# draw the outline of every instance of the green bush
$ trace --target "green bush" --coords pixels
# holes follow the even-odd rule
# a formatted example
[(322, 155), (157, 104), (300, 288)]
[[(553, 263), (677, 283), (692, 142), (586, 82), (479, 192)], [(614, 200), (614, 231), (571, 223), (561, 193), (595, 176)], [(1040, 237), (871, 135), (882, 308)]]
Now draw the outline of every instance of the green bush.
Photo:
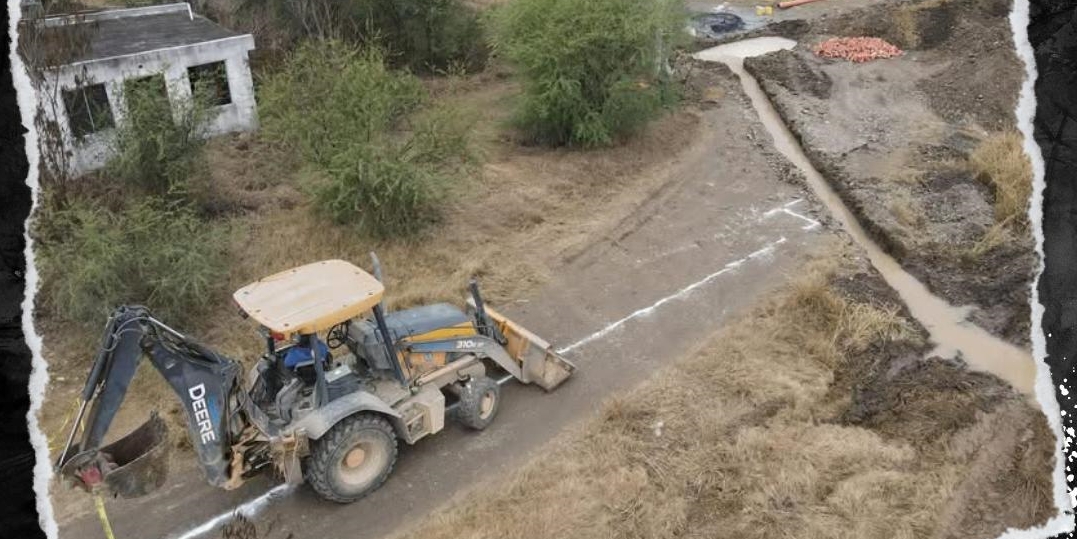
[(498, 9), (493, 16), (495, 48), (517, 67), (524, 79), (524, 92), (516, 114), (516, 122), (531, 140), (545, 144), (593, 146), (611, 144), (615, 139), (629, 134), (657, 115), (677, 95), (667, 69), (672, 46), (681, 38), (685, 17), (680, 2), (676, 0), (515, 0)]
[(184, 197), (188, 179), (202, 171), (202, 151), (205, 145), (204, 129), (210, 113), (206, 88), (196, 88), (192, 99), (175, 115), (170, 105), (163, 76), (126, 81), (124, 93), (126, 106), (124, 119), (117, 128), (112, 144), (112, 156), (107, 163), (104, 172), (147, 194), (157, 196)]
[(376, 44), (390, 50), (389, 61), (394, 65), (407, 67), (415, 71), (436, 72), (461, 68), (470, 72), (483, 68), (488, 55), (488, 47), (477, 13), (459, 0), (241, 0), (237, 11), (241, 19), (248, 21), (268, 21), (273, 28), (262, 28), (276, 36), (285, 36), (293, 43), (306, 39), (341, 40), (354, 44)]
[(111, 212), (84, 200), (75, 201), (67, 208), (38, 216), (36, 225), (38, 265), (43, 283), (41, 298), (46, 309), (60, 319), (97, 326), (114, 307), (127, 303), (145, 304), (162, 317), (179, 322), (188, 321), (217, 299), (226, 275), (225, 240), (220, 227), (207, 225), (196, 218), (188, 208), (167, 206), (158, 199), (146, 199), (117, 212)]
[(356, 143), (369, 144), (375, 142), (423, 102), (423, 90), (417, 78), (387, 69), (381, 52), (373, 48), (360, 50), (338, 41), (318, 43), (309, 42), (299, 47), (280, 70), (263, 80), (258, 95), (263, 134), (270, 138), (292, 144), (308, 161), (326, 166), (335, 155)]
[(449, 110), (424, 105), (425, 94), (419, 80), (410, 74), (388, 69), (382, 52), (374, 48), (357, 49), (338, 41), (308, 43), (300, 47), (278, 72), (268, 77), (261, 86), (259, 96), (264, 135), (299, 151), (318, 182), (313, 186), (315, 207), (321, 213), (341, 223), (353, 223), (366, 232), (379, 237), (413, 234), (436, 219), (448, 185), (456, 178), (470, 157), (465, 118)]

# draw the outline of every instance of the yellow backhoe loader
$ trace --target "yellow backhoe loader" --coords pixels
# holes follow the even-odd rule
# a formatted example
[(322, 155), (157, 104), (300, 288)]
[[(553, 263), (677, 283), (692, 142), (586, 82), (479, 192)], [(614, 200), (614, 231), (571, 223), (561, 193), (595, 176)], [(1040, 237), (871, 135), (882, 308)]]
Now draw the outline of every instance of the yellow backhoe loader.
[(144, 306), (127, 306), (117, 309), (108, 320), (102, 344), (84, 387), (78, 417), (55, 466), (65, 478), (84, 489), (126, 497), (139, 497), (163, 485), (167, 473), (168, 429), (155, 413), (137, 430), (109, 445), (101, 445), (141, 358), (146, 355), (184, 403), (192, 444), (208, 481), (215, 486), (232, 489), (254, 475), (269, 470), (280, 471), (288, 482), (307, 482), (322, 498), (343, 503), (355, 501), (379, 487), (389, 475), (397, 457), (398, 440), (411, 444), (443, 429), (447, 415), (472, 429), (483, 429), (493, 420), (499, 408), (500, 385), (512, 380), (553, 390), (575, 370), (574, 365), (553, 351), (548, 343), (484, 305), (475, 280), (470, 283), (471, 297), (463, 309), (447, 304), (435, 304), (387, 313), (382, 305), (383, 288), (376, 256), (373, 275), (341, 259), (322, 261), (272, 275), (237, 290), (232, 297), (244, 316), (256, 321), (267, 349), (242, 382), (240, 364), (203, 346), (154, 318)]

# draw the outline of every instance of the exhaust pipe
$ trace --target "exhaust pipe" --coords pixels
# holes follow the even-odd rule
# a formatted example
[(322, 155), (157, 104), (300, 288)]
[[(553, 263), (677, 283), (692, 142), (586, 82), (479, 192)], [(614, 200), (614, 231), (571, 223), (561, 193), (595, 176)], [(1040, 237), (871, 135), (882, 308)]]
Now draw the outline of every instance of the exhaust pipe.
[(506, 337), (501, 331), (497, 324), (495, 324), (487, 314), (484, 303), (480, 294), (477, 280), (474, 278), (469, 279), (469, 288), (473, 300), (480, 333), (486, 336), (494, 339), (503, 346), (508, 342)]

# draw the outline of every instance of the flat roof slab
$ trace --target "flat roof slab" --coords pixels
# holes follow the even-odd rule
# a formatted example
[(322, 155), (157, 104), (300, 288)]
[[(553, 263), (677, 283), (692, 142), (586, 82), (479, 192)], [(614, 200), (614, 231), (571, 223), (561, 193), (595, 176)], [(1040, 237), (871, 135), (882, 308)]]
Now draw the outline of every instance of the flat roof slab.
[[(188, 46), (221, 39), (246, 35), (225, 28), (202, 16), (190, 13), (185, 9), (153, 12), (112, 17), (109, 11), (86, 15), (85, 21), (69, 24), (49, 25), (46, 31), (64, 32), (72, 30), (72, 26), (89, 27), (86, 46), (74, 51), (66, 63), (70, 64), (136, 54), (177, 47)], [(117, 10), (117, 12), (135, 10)]]

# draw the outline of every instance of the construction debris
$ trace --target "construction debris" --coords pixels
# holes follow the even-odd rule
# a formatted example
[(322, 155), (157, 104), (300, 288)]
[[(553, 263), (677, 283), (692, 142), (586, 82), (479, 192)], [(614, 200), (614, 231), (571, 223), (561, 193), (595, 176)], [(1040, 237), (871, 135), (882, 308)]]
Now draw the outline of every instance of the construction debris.
[(820, 43), (815, 47), (814, 51), (818, 56), (830, 58), (842, 58), (856, 63), (860, 63), (878, 59), (892, 58), (903, 54), (902, 50), (880, 38), (868, 37), (842, 37), (829, 39)]

